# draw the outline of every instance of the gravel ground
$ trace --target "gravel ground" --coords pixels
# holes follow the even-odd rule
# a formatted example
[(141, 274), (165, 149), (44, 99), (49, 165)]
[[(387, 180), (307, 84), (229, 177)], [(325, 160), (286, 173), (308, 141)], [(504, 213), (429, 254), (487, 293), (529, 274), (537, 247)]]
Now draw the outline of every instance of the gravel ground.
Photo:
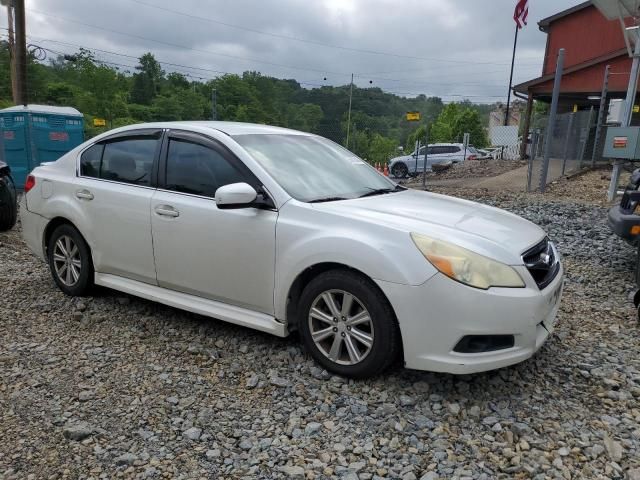
[(500, 371), (461, 377), (395, 369), (373, 380), (353, 382), (322, 372), (299, 347), (296, 338), (280, 339), (105, 290), (85, 299), (69, 299), (56, 289), (46, 268), (28, 252), (17, 230), (0, 236), (0, 479), (83, 478), (320, 478), (367, 479), (381, 477), (410, 479), (461, 478), (621, 478), (640, 479), (640, 345), (636, 313), (628, 298), (632, 290), (633, 251), (608, 232), (604, 207), (592, 203), (530, 195), (496, 195), (464, 193), (487, 203), (501, 206), (543, 225), (560, 247), (568, 273), (557, 331), (533, 359)]
[(453, 164), (449, 169), (439, 172), (431, 172), (427, 173), (427, 180), (455, 179), (478, 178), (494, 177), (500, 175), (509, 171), (527, 165), (524, 161), (499, 160), (493, 159), (483, 159), (481, 160), (470, 160), (463, 163)]

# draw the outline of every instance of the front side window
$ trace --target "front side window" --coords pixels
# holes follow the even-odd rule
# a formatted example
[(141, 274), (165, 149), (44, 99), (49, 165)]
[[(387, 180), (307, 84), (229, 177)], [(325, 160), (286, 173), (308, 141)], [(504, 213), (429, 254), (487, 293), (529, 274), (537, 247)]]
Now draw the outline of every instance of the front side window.
[(213, 198), (217, 189), (222, 186), (234, 183), (246, 182), (246, 178), (218, 151), (203, 145), (178, 139), (171, 139), (169, 142), (166, 167), (166, 189), (178, 192), (194, 194)]
[(127, 137), (101, 143), (94, 145), (85, 151), (81, 157), (81, 175), (96, 178), (144, 186), (149, 186), (151, 181), (151, 173), (158, 143), (158, 139), (151, 137)]
[(329, 140), (316, 136), (284, 134), (248, 134), (234, 136), (234, 140), (242, 146), (282, 187), (289, 195), (298, 200), (307, 202), (351, 199), (374, 193), (380, 190), (394, 191), (397, 186), (380, 174), (351, 152)]

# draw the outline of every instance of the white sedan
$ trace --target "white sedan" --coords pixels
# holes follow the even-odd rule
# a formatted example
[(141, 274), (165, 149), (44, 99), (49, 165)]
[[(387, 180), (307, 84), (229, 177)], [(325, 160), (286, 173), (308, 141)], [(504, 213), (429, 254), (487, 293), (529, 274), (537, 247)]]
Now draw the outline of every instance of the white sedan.
[(295, 330), (314, 359), (328, 370), (350, 377), (366, 377), (382, 371), (401, 356), (407, 368), (462, 374), (504, 367), (532, 357), (552, 332), (561, 296), (563, 271), (557, 251), (541, 228), (515, 215), (472, 202), (400, 187), (341, 146), (318, 136), (275, 127), (228, 122), (176, 122), (128, 126), (94, 137), (54, 162), (38, 166), (27, 179), (21, 209), (23, 236), (32, 251), (49, 264), (56, 285), (68, 295), (86, 295), (95, 284), (283, 337)]

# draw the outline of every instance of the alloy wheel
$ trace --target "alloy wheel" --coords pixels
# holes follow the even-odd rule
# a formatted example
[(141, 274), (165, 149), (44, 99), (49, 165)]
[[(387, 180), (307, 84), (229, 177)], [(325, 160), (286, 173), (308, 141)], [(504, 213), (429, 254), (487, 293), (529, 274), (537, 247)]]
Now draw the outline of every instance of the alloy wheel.
[(309, 329), (314, 343), (321, 353), (331, 361), (341, 365), (356, 365), (365, 359), (372, 350), (374, 339), (374, 327), (370, 314), (359, 299), (353, 295), (343, 290), (329, 290), (318, 295), (311, 305), (308, 318)]
[(82, 263), (79, 249), (74, 240), (69, 235), (64, 235), (59, 237), (55, 244), (53, 254), (53, 262), (56, 274), (59, 280), (65, 285), (70, 287), (76, 284), (79, 279), (82, 267)]

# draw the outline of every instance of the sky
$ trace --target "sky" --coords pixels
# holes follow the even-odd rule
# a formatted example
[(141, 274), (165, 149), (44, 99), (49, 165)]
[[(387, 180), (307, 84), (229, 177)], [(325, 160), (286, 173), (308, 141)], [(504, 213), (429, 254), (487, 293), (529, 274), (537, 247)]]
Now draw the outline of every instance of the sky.
[[(134, 71), (137, 57), (150, 50), (161, 63), (165, 71), (179, 71), (194, 79), (208, 80), (224, 73), (241, 73), (249, 69), (280, 78), (294, 78), (305, 87), (349, 84), (353, 72), (355, 84), (361, 87), (373, 86), (405, 96), (423, 94), (442, 97), (447, 102), (467, 98), (477, 103), (506, 101), (515, 24), (512, 18), (516, 0), (266, 0), (180, 0), (114, 0), (99, 2), (76, 0), (26, 0), (28, 42), (61, 53), (73, 53), (80, 46), (93, 50), (97, 58), (125, 71)], [(537, 21), (582, 2), (578, 0), (529, 0), (529, 25), (520, 31), (513, 84), (537, 77), (541, 73), (546, 37), (538, 28)], [(6, 9), (1, 8), (0, 27), (7, 27)]]

